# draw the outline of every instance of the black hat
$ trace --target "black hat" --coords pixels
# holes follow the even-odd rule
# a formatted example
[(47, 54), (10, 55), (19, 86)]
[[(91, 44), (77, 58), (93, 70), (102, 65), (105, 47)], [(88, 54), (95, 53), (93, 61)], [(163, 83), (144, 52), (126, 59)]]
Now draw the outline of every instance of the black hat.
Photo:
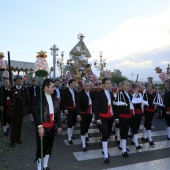
[(22, 81), (22, 77), (20, 75), (16, 75), (15, 79), (14, 77), (14, 83), (17, 79), (21, 79)]

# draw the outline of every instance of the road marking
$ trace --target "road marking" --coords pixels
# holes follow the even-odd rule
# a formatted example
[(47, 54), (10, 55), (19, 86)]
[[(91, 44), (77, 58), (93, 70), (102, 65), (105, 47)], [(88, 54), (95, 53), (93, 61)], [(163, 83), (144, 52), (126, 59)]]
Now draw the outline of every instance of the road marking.
[[(142, 147), (144, 147), (140, 150), (136, 150), (135, 146), (128, 146), (128, 148), (130, 151), (128, 152), (129, 154), (142, 152), (149, 151), (157, 150), (161, 149), (168, 148), (170, 147), (170, 141), (166, 140), (168, 141), (163, 141), (155, 142), (155, 145), (153, 146), (149, 146), (149, 143), (142, 144)], [(102, 151), (102, 149), (97, 149), (99, 150), (90, 150), (86, 152), (81, 151), (79, 152), (73, 152), (73, 154), (78, 161), (81, 161), (94, 159), (99, 158), (103, 158)], [(114, 148), (109, 148), (108, 151), (111, 157), (112, 156), (117, 156), (122, 155), (122, 152), (117, 148), (119, 147), (112, 147)]]
[(170, 158), (166, 158), (162, 159), (151, 161), (139, 163), (134, 164), (130, 165), (123, 166), (112, 168), (106, 169), (109, 170), (126, 170), (124, 169), (129, 170), (169, 170), (170, 168)]
[[(167, 131), (165, 130), (161, 131), (158, 131), (152, 132), (152, 136), (160, 136), (167, 135)], [(88, 144), (89, 143), (97, 143), (101, 142), (100, 139), (100, 137), (90, 137), (89, 140)], [(74, 139), (73, 141), (74, 145), (80, 145), (81, 143), (81, 139), (80, 138), (78, 139)], [(110, 136), (110, 139), (107, 141), (116, 141), (115, 138), (115, 136)], [(138, 136), (140, 139), (142, 137), (142, 133), (139, 133)], [(64, 140), (65, 144), (68, 145), (69, 145), (68, 142), (68, 140)]]

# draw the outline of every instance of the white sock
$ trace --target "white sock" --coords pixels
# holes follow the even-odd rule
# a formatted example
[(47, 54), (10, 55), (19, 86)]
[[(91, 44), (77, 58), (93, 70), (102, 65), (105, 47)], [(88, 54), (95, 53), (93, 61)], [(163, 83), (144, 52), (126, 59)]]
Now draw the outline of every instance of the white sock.
[(34, 115), (30, 114), (31, 123), (33, 120), (33, 116)]
[(131, 128), (129, 126), (128, 135), (131, 135)]
[(138, 145), (138, 134), (134, 134), (134, 142), (136, 147), (138, 147), (139, 143)]
[(87, 134), (86, 132), (85, 137), (88, 137), (88, 133)]
[(105, 159), (106, 158), (108, 158), (108, 145), (107, 147), (108, 143), (106, 140), (106, 142), (102, 142), (103, 150)]
[(7, 127), (5, 126), (3, 126), (3, 131), (6, 132), (7, 132)]
[(120, 138), (120, 142), (119, 147), (122, 148), (122, 140)]
[(120, 129), (118, 127), (116, 130), (117, 141), (120, 141)]
[(86, 148), (85, 139), (85, 135), (82, 136), (81, 134), (81, 140), (83, 149), (85, 146)]
[(143, 125), (143, 132), (142, 137), (146, 139), (147, 138), (146, 135), (146, 129)]
[(71, 136), (72, 138), (74, 127), (75, 126), (72, 126), (71, 131)]
[(151, 134), (151, 130), (147, 130), (148, 138), (149, 142), (153, 141), (152, 140)]
[(169, 139), (170, 137), (170, 127), (167, 127), (168, 137)]
[(44, 160), (44, 168), (48, 167), (48, 162), (50, 155), (45, 155)]
[(122, 139), (122, 153), (126, 152), (126, 140), (124, 139)]
[(37, 163), (37, 170), (41, 170), (41, 160), (42, 159), (38, 158)]
[(67, 128), (68, 140), (71, 140), (72, 134), (72, 128)]

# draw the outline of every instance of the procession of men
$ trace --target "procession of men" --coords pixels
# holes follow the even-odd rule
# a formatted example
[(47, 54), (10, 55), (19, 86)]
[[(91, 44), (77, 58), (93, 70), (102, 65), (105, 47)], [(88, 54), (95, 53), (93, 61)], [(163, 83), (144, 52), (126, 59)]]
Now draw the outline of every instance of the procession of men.
[[(127, 80), (120, 82), (120, 88), (117, 88), (116, 92), (110, 91), (111, 87), (111, 80), (108, 78), (104, 78), (101, 83), (103, 87), (97, 91), (91, 89), (91, 83), (88, 79), (83, 82), (83, 89), (76, 91), (76, 82), (73, 78), (68, 81), (68, 87), (64, 89), (61, 88), (59, 78), (54, 80), (47, 78), (43, 80), (42, 87), (36, 86), (36, 79), (31, 79), (31, 86), (27, 87), (23, 87), (23, 81), (21, 76), (17, 75), (14, 79), (14, 86), (10, 88), (10, 83), (8, 79), (5, 79), (2, 89), (3, 102), (0, 106), (1, 112), (3, 119), (1, 122), (4, 136), (10, 136), (10, 142), (9, 147), (14, 147), (18, 144), (23, 145), (24, 141), (22, 138), (22, 125), (24, 116), (28, 114), (30, 115), (30, 122), (35, 123), (36, 139), (36, 144), (37, 149), (35, 153), (35, 161), (37, 164), (37, 170), (42, 170), (42, 164), (45, 170), (50, 170), (48, 163), (51, 155), (54, 142), (55, 133), (62, 134), (62, 125), (66, 119), (67, 121), (67, 138), (69, 146), (74, 145), (74, 139), (77, 139), (74, 135), (74, 128), (80, 123), (80, 136), (83, 153), (88, 152), (88, 148), (90, 144), (89, 139), (90, 137), (88, 132), (91, 124), (93, 121), (97, 126), (101, 142), (101, 146), (104, 162), (106, 164), (110, 163), (108, 148), (108, 140), (110, 144), (112, 142), (109, 139), (113, 130), (115, 133), (115, 137), (117, 140), (117, 145), (123, 157), (127, 158), (129, 150), (127, 146), (127, 141), (130, 135), (132, 145), (138, 150), (142, 150), (142, 144), (138, 143), (139, 139), (138, 134), (141, 123), (141, 121), (144, 121), (143, 132), (141, 140), (143, 142), (148, 142), (152, 148), (155, 144), (152, 138), (152, 122), (157, 105), (164, 107), (166, 120), (167, 134), (167, 140), (170, 140), (170, 89), (165, 93), (162, 102), (158, 102), (159, 92), (153, 93), (152, 84), (147, 82), (144, 87), (143, 87), (141, 82), (134, 83), (132, 88)], [(41, 147), (41, 141), (43, 141), (43, 147)], [(40, 96), (42, 96), (42, 101), (40, 100)], [(42, 115), (40, 114), (40, 110), (42, 110)]]

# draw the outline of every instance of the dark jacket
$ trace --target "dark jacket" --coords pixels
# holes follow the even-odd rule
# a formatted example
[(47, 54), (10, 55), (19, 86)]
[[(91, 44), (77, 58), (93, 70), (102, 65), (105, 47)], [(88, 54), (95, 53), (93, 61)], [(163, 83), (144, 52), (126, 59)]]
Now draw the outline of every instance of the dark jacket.
[[(144, 105), (146, 106), (144, 106), (144, 111), (146, 108), (153, 109), (155, 108), (155, 104), (154, 106), (153, 101), (155, 96), (151, 94), (146, 92), (147, 93), (144, 93), (143, 99), (147, 101), (147, 99), (148, 97), (148, 104), (149, 106)], [(147, 94), (147, 97), (146, 96)]]
[(167, 111), (169, 106), (170, 107), (170, 91), (169, 91), (164, 94), (164, 98), (163, 101), (166, 109)]
[[(95, 118), (97, 121), (100, 117), (99, 114), (102, 113), (107, 113), (108, 111), (108, 100), (106, 95), (105, 94), (104, 89), (103, 89), (95, 95), (94, 106), (94, 110)], [(114, 106), (113, 107), (113, 102), (115, 98), (114, 97), (112, 93), (110, 92), (109, 91), (111, 98), (112, 110)], [(114, 111), (113, 112), (114, 114)]]
[[(29, 86), (31, 87), (28, 87), (29, 94), (31, 102), (33, 101), (34, 95), (34, 86)], [(35, 87), (36, 95), (37, 96), (40, 92), (40, 87), (38, 86)]]
[[(86, 90), (83, 90), (77, 93), (76, 108), (77, 115), (80, 115), (80, 112), (86, 112), (88, 108), (89, 104), (89, 100), (87, 95), (85, 91)], [(90, 97), (92, 101), (92, 105), (93, 104), (94, 98), (94, 96), (92, 92), (89, 92)]]
[[(129, 114), (130, 112), (130, 103), (128, 98), (123, 89), (121, 96), (120, 94), (119, 96), (120, 96), (119, 100), (123, 102), (126, 102), (127, 105), (121, 106), (116, 106), (116, 113), (117, 115), (122, 114)], [(132, 97), (130, 93), (128, 93), (130, 97), (130, 100), (132, 100)], [(115, 102), (116, 101), (117, 102), (118, 101), (118, 97), (117, 95)]]
[[(2, 86), (2, 99), (0, 101), (0, 105), (4, 107), (5, 109), (6, 107), (6, 105), (7, 97), (11, 98), (11, 95), (10, 90), (6, 90), (4, 86)], [(1, 87), (0, 89), (0, 95), (1, 93)]]
[[(35, 97), (34, 96), (33, 103), (33, 107), (32, 112), (34, 119), (35, 125), (37, 126), (43, 124), (41, 123), (40, 112), (40, 95), (39, 95)], [(50, 122), (50, 118), (49, 107), (46, 97), (44, 93), (42, 93), (42, 122)], [(58, 102), (55, 96), (51, 95), (53, 103), (54, 109), (54, 121), (57, 125), (57, 127), (61, 127), (61, 118), (59, 106)]]
[[(55, 88), (54, 91), (53, 95), (57, 96), (57, 92)], [(60, 94), (60, 100), (61, 98), (62, 90), (59, 88)]]
[(14, 87), (12, 87), (10, 92), (11, 94), (10, 93), (11, 99), (11, 106), (10, 104), (11, 109), (11, 113), (12, 115), (15, 114), (26, 114), (30, 108), (30, 100), (29, 96), (28, 89), (22, 86), (21, 85), (21, 89), (19, 91), (16, 87), (15, 85)]
[[(73, 107), (74, 105), (71, 92), (70, 91), (68, 87), (67, 89), (63, 90), (61, 96), (61, 101), (60, 102), (63, 109), (63, 110), (67, 110), (67, 107)], [(74, 89), (75, 100), (75, 104), (76, 102), (77, 98), (76, 100), (77, 96), (77, 93)]]

